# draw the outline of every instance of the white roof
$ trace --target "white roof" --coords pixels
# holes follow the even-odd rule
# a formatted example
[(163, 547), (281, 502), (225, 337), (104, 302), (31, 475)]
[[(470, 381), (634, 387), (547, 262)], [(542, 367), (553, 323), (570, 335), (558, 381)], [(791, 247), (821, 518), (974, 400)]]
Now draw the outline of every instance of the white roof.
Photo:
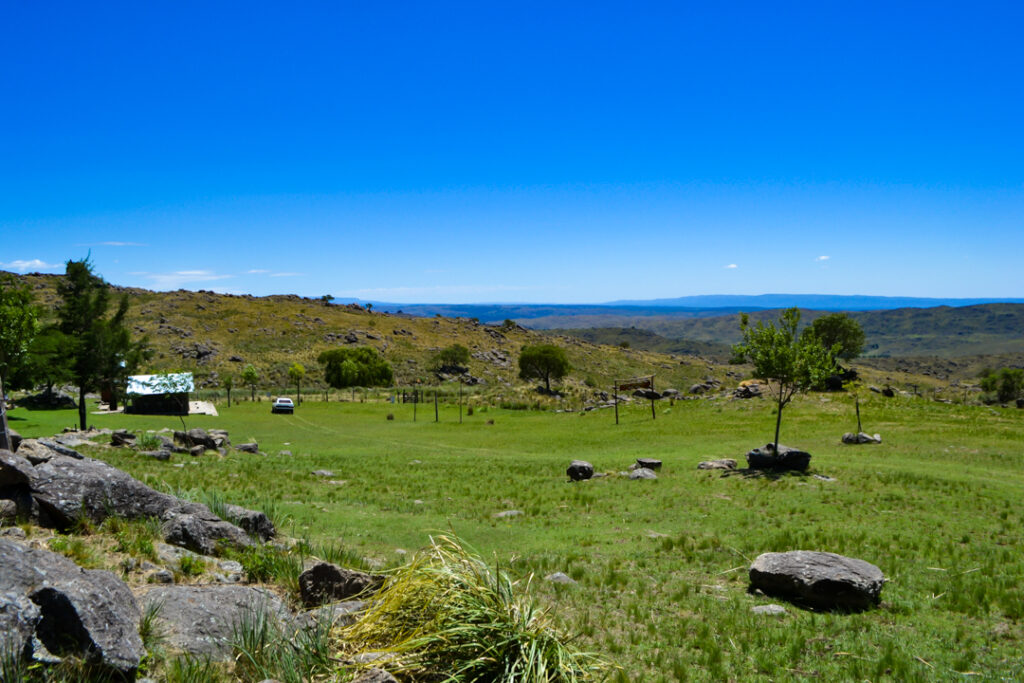
[(194, 392), (194, 382), (192, 373), (175, 373), (152, 375), (142, 375), (128, 376), (127, 395), (156, 395), (168, 393)]

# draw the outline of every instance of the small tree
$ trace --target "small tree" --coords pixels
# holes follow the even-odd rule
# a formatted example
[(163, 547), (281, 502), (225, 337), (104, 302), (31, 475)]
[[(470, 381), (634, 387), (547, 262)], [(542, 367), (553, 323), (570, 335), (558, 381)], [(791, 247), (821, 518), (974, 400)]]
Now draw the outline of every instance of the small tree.
[(79, 261), (67, 261), (65, 276), (57, 283), (57, 293), (61, 300), (56, 309), (60, 331), (65, 334), (72, 375), (79, 388), (79, 420), (82, 431), (87, 428), (86, 394), (104, 386), (115, 392), (119, 384), (147, 355), (145, 339), (134, 343), (126, 325), (128, 303), (127, 294), (121, 297), (116, 311), (108, 319), (107, 312), (110, 302), (110, 290), (106, 282), (93, 272), (93, 267), (87, 258)]
[(251, 401), (255, 402), (255, 391), (256, 385), (259, 381), (260, 375), (257, 369), (250, 363), (245, 366), (241, 374), (241, 379), (243, 383), (250, 386), (251, 392)]
[(21, 284), (12, 276), (4, 276), (0, 281), (0, 384), (6, 389), (10, 388), (13, 375), (25, 374), (23, 367), (27, 361), (30, 347), (36, 332), (38, 312), (32, 301), (32, 295), (27, 285)]
[(1014, 400), (1020, 396), (1024, 390), (1024, 369), (1010, 368), (1002, 368), (997, 371), (987, 370), (982, 374), (980, 385), (984, 391), (994, 393), (1000, 403), (1006, 403)]
[(74, 379), (71, 365), (73, 360), (69, 352), (71, 343), (58, 327), (52, 325), (44, 327), (36, 334), (29, 347), (26, 360), (12, 378), (12, 388), (28, 388), (40, 384), (44, 385), (46, 395), (52, 394), (54, 384), (68, 382)]
[(559, 380), (566, 376), (572, 368), (563, 349), (551, 344), (538, 344), (540, 345), (525, 346), (521, 349), (519, 360), (520, 378), (526, 380), (534, 378), (544, 380), (546, 391), (550, 393), (550, 383), (551, 379)]
[(297, 362), (291, 365), (288, 370), (288, 375), (291, 380), (296, 383), (297, 391), (297, 399), (300, 404), (301, 402), (301, 382), (306, 373), (305, 367)]
[(340, 388), (359, 386), (387, 386), (393, 382), (393, 372), (391, 366), (374, 348), (366, 347), (332, 349), (321, 353), (316, 360), (324, 367), (324, 379), (331, 387)]
[(461, 374), (467, 371), (466, 365), (469, 363), (471, 356), (469, 349), (462, 345), (457, 343), (441, 350), (435, 357), (433, 367), (438, 371), (446, 371)]
[(227, 400), (227, 405), (230, 406), (231, 404), (231, 391), (233, 387), (233, 378), (231, 375), (227, 375), (221, 379), (221, 383), (222, 387), (226, 390)]
[(850, 360), (859, 356), (863, 349), (865, 342), (865, 335), (859, 323), (848, 315), (844, 313), (834, 313), (817, 318), (804, 330), (803, 334), (815, 337), (825, 349), (834, 349), (833, 354), (834, 358), (839, 359)]
[(750, 327), (748, 315), (742, 313), (740, 323), (743, 341), (733, 348), (734, 355), (754, 365), (753, 377), (767, 381), (769, 392), (775, 400), (777, 415), (774, 442), (774, 452), (778, 453), (779, 436), (783, 409), (798, 391), (806, 390), (823, 381), (833, 369), (834, 365), (831, 349), (826, 349), (814, 335), (796, 335), (801, 313), (798, 308), (790, 308), (783, 312), (778, 324), (758, 322), (756, 326)]

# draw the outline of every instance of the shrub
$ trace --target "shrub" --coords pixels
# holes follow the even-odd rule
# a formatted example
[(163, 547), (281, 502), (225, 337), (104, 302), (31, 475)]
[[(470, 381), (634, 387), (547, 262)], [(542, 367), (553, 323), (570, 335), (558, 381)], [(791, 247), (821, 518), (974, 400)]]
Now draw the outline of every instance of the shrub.
[(594, 655), (573, 650), (553, 626), (548, 616), (525, 597), (515, 594), (529, 585), (512, 581), (501, 571), (492, 572), (484, 562), (469, 553), (454, 539), (439, 536), (428, 549), (394, 574), (362, 619), (342, 630), (341, 639), (346, 644), (358, 643), (364, 651), (386, 650), (397, 655), (392, 668), (416, 680), (436, 672), (444, 672), (452, 683), (475, 681), (507, 682), (520, 681), (574, 682), (587, 681), (607, 666)]

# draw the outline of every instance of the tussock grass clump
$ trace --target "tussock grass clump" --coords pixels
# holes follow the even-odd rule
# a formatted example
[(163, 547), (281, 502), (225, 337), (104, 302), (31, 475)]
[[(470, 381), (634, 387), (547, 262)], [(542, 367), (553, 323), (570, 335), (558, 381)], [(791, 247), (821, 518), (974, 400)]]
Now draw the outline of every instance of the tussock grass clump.
[(482, 560), (468, 552), (456, 539), (442, 536), (431, 540), (431, 546), (395, 572), (368, 611), (354, 624), (341, 631), (341, 640), (349, 647), (356, 642), (360, 652), (387, 652), (394, 657), (387, 668), (412, 676), (415, 680), (457, 682), (465, 681), (563, 683), (591, 680), (608, 666), (593, 654), (577, 651), (554, 627), (546, 612), (537, 608), (526, 594), (529, 582), (512, 581), (501, 570), (491, 570)]

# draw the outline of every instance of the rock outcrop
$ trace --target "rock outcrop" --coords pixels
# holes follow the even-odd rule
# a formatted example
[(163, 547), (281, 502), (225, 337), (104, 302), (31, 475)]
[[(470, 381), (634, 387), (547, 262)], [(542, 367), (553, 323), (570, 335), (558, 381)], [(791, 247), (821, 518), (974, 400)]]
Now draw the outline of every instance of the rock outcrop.
[(375, 591), (381, 587), (384, 581), (383, 577), (343, 568), (326, 562), (321, 562), (303, 572), (299, 577), (300, 596), (305, 607), (313, 607), (335, 601), (347, 600), (366, 593)]
[(594, 469), (591, 463), (581, 460), (573, 460), (566, 471), (567, 476), (573, 481), (577, 481), (586, 480), (592, 478), (594, 474)]
[(754, 449), (747, 453), (746, 457), (749, 468), (759, 470), (792, 470), (803, 471), (808, 468), (811, 455), (804, 451), (779, 444), (777, 453), (773, 444), (769, 443), (763, 447)]
[(866, 609), (878, 603), (885, 579), (879, 567), (862, 560), (827, 552), (803, 551), (791, 551), (779, 553), (766, 553), (757, 557), (749, 569), (751, 589), (757, 589), (768, 595), (784, 598), (798, 604), (820, 609), (857, 611)]

